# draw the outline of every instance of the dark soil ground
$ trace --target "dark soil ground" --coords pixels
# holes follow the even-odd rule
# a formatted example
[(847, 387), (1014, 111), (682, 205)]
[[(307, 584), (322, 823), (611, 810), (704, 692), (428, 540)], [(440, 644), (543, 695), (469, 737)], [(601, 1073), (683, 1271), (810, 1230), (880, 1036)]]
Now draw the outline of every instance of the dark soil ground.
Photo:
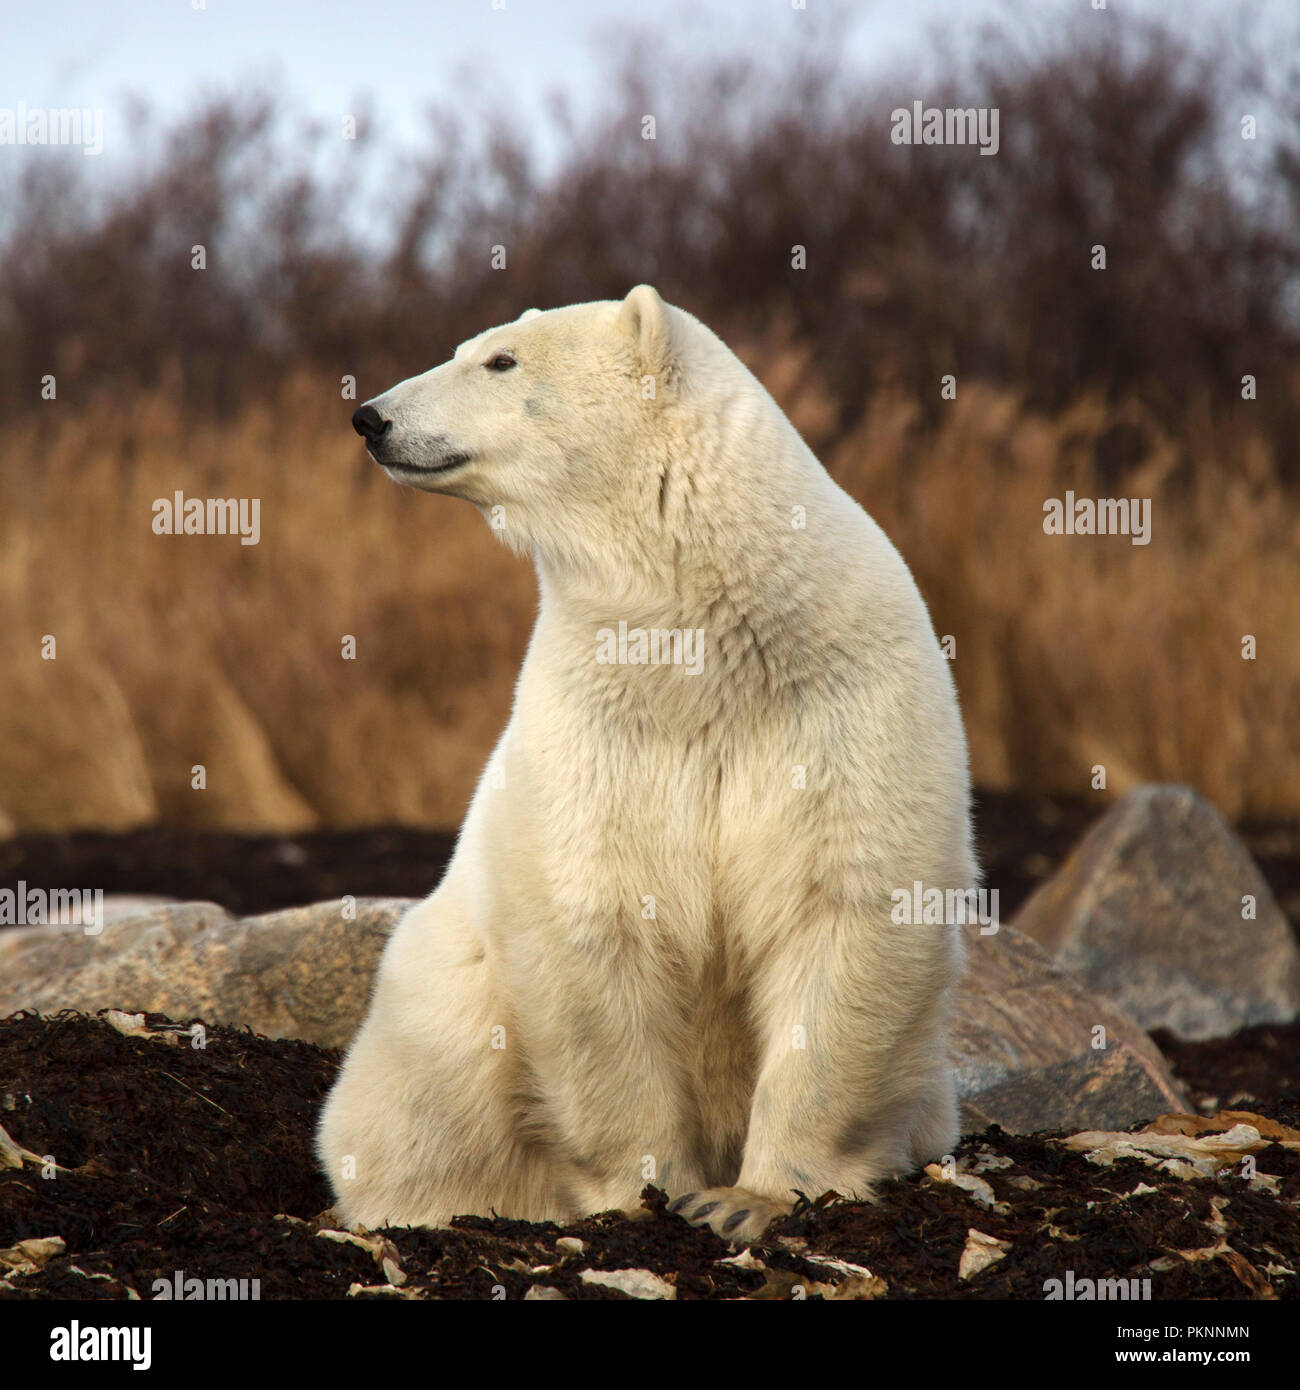
[(1236, 1108), (1238, 1102), (1260, 1097), (1300, 1097), (1300, 1022), (1285, 1026), (1263, 1025), (1242, 1029), (1231, 1038), (1192, 1042), (1182, 1041), (1166, 1030), (1157, 1030), (1151, 1035), (1199, 1108), (1210, 1112), (1219, 1107)]
[[(0, 1299), (150, 1299), (157, 1279), (257, 1279), (261, 1298), (519, 1298), (620, 1299), (626, 1295), (597, 1281), (608, 1271), (649, 1271), (679, 1300), (826, 1297), (1043, 1299), (1046, 1280), (1149, 1279), (1151, 1298), (1268, 1299), (1297, 1297), (1300, 1266), (1300, 1150), (1273, 1144), (1256, 1154), (1257, 1172), (1279, 1179), (1271, 1194), (1233, 1174), (1188, 1181), (1134, 1159), (1099, 1168), (1045, 1136), (1012, 1137), (995, 1128), (962, 1141), (960, 1160), (993, 1159), (982, 1173), (1000, 1205), (990, 1210), (965, 1192), (921, 1174), (885, 1184), (875, 1205), (818, 1198), (775, 1227), (740, 1262), (721, 1240), (666, 1213), (663, 1194), (647, 1188), (641, 1220), (608, 1214), (563, 1227), (467, 1217), (448, 1230), (388, 1230), (364, 1246), (327, 1239), (329, 1193), (311, 1155), (313, 1123), (337, 1067), (338, 1055), (297, 1041), (273, 1041), (240, 1031), (211, 1027), (201, 1050), (150, 1017), (153, 1037), (126, 1036), (101, 1019), (69, 1014), (46, 1020), (22, 1013), (0, 1023), (0, 1126), (29, 1156), (21, 1167), (0, 1168)], [(1300, 1127), (1296, 1072), (1300, 1025), (1172, 1049), (1172, 1061), (1198, 1093)], [(971, 1229), (1008, 1243), (1005, 1257), (967, 1281), (957, 1275)], [(67, 1249), (14, 1273), (18, 1241), (60, 1236)], [(864, 1267), (875, 1276), (826, 1264), (827, 1259)], [(577, 1238), (583, 1247), (556, 1248), (562, 1237)]]
[[(19, 837), (0, 843), (0, 889), (23, 879), (31, 888), (83, 887), (124, 894), (155, 894), (220, 903), (237, 915), (264, 912), (343, 896), (424, 896), (436, 884), (454, 846), (454, 834), (395, 828), (322, 832), (285, 837), (170, 830), (152, 827), (121, 835), (85, 832)], [(980, 857), (989, 887), (999, 889), (1001, 914), (1007, 920), (1042, 879), (1053, 872), (1106, 804), (1096, 800), (1069, 800), (980, 792), (977, 797), (976, 818)], [(1278, 822), (1237, 827), (1291, 921), (1300, 920), (1300, 822)]]

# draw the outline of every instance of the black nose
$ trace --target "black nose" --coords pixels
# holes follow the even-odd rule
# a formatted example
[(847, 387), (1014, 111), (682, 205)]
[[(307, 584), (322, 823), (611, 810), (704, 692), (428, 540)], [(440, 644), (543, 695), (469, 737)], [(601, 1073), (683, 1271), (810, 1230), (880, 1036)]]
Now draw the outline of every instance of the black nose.
[(383, 418), (371, 404), (365, 404), (356, 410), (352, 417), (352, 424), (355, 431), (369, 442), (377, 439), (387, 432), (391, 426), (392, 422)]

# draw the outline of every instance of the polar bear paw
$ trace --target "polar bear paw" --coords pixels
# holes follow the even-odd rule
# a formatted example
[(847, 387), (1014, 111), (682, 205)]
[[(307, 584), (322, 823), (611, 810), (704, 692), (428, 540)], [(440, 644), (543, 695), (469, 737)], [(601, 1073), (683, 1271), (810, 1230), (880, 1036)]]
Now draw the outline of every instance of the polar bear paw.
[(686, 1194), (672, 1201), (668, 1207), (670, 1213), (679, 1215), (691, 1225), (706, 1226), (719, 1236), (737, 1245), (746, 1245), (759, 1239), (773, 1220), (791, 1213), (792, 1203), (780, 1203), (743, 1188), (735, 1187), (714, 1187)]

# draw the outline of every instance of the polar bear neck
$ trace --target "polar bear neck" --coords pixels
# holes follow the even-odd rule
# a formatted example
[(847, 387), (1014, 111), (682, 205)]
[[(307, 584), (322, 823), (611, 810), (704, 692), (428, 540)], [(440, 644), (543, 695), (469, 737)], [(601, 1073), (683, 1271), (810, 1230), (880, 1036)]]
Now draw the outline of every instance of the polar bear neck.
[(748, 387), (697, 404), (683, 399), (677, 421), (671, 412), (651, 459), (639, 459), (625, 515), (572, 528), (558, 545), (537, 547), (534, 554), (542, 600), (537, 635), (579, 661), (590, 660), (596, 633), (634, 650), (635, 634), (697, 633), (714, 657), (702, 686), (754, 683), (768, 690), (874, 657), (866, 648), (886, 646), (901, 632), (914, 630), (921, 599), (902, 560), (876, 524), (836, 485), (762, 386), (750, 377)]
[(643, 617), (697, 620), (729, 593), (742, 608), (752, 604), (780, 578), (796, 583), (798, 564), (788, 552), (792, 520), (818, 501), (824, 506), (838, 490), (763, 388), (749, 377), (746, 388), (681, 393), (657, 415), (654, 427), (638, 443), (635, 457), (618, 461), (625, 488), (617, 500), (562, 519), (551, 534), (535, 537), (534, 560), (544, 592), (592, 617), (615, 618), (635, 612)]

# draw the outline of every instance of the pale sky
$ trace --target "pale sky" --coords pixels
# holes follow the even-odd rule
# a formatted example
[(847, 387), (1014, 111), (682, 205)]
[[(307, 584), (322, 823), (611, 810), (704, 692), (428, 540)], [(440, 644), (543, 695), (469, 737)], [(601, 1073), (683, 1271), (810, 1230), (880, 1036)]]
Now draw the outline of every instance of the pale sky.
[[(788, 0), (505, 0), (502, 10), (483, 0), (201, 0), (114, 0), (40, 0), (40, 4), (10, 6), (0, 51), (0, 107), (101, 108), (105, 114), (104, 163), (121, 170), (132, 155), (124, 117), (126, 97), (144, 97), (164, 116), (184, 113), (201, 93), (268, 84), (332, 127), (368, 95), (378, 122), (395, 144), (419, 139), (425, 106), (468, 76), (492, 99), (544, 131), (540, 116), (547, 91), (565, 91), (579, 114), (600, 101), (611, 80), (602, 35), (634, 26), (651, 34), (647, 61), (667, 53), (736, 53), (779, 63), (808, 30), (836, 10), (845, 22), (844, 50), (867, 74), (925, 60), (926, 36), (935, 26), (956, 33), (996, 14), (1024, 15), (1041, 23), (1091, 8), (1092, 0), (808, 0), (802, 12)], [(1170, 14), (1190, 28), (1234, 11), (1224, 0), (1106, 0), (1112, 16)], [(1295, 0), (1236, 0), (1245, 24), (1272, 25), (1295, 13)]]

